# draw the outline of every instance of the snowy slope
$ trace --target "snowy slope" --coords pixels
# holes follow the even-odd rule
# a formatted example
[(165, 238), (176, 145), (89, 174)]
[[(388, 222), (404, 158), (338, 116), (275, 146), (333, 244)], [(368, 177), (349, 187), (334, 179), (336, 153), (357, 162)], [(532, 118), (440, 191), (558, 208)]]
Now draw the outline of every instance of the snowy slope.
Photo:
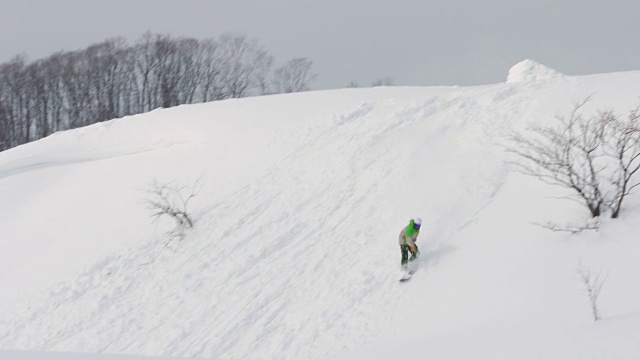
[(125, 355), (103, 354), (74, 353), (62, 352), (30, 351), (24, 350), (0, 350), (0, 359), (13, 360), (84, 360), (180, 360), (179, 358), (162, 356), (162, 357), (155, 356), (151, 357), (147, 356)]
[[(585, 358), (638, 358), (640, 354), (640, 269), (637, 219), (640, 214), (638, 195), (630, 198), (621, 220), (605, 222), (600, 232), (571, 237), (537, 228), (532, 222), (575, 220), (584, 216), (579, 205), (549, 196), (564, 196), (563, 191), (513, 172), (502, 143), (511, 132), (571, 110), (574, 102), (596, 93), (588, 109), (615, 108), (624, 113), (636, 104), (640, 90), (640, 71), (579, 77), (560, 76), (541, 66), (518, 65), (508, 83), (474, 87), (348, 89), (234, 100), (166, 109), (62, 133), (0, 154), (0, 215), (1, 279), (0, 348), (213, 358), (385, 358), (426, 352), (437, 358)], [(203, 187), (191, 206), (197, 225), (184, 240), (164, 248), (165, 223), (153, 224), (144, 201), (151, 180), (191, 185), (199, 178)], [(397, 234), (412, 216), (421, 216), (425, 223), (419, 239), (422, 266), (409, 283), (397, 283), (399, 260)], [(609, 275), (601, 299), (604, 320), (594, 324), (575, 271), (578, 262), (591, 268), (605, 267)]]

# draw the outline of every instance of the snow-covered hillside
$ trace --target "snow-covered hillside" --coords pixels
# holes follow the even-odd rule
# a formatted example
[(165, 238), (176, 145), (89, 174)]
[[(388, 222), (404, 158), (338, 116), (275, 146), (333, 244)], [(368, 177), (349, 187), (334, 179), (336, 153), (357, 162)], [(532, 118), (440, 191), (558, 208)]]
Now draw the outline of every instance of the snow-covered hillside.
[[(570, 359), (595, 358), (635, 359), (640, 357), (640, 241), (640, 196), (630, 196), (620, 220), (605, 220), (600, 230), (571, 237), (537, 227), (533, 222), (581, 220), (586, 216), (581, 206), (561, 198), (567, 192), (514, 172), (504, 145), (506, 137), (534, 123), (553, 121), (554, 115), (571, 111), (575, 102), (594, 94), (585, 111), (614, 108), (623, 114), (637, 104), (640, 94), (640, 71), (569, 78), (528, 61), (511, 69), (508, 83), (474, 87), (390, 87), (334, 90), (233, 100), (165, 109), (57, 134), (40, 141), (0, 153), (0, 281), (0, 349), (14, 349), (231, 359), (378, 358), (424, 355), (431, 358)], [(190, 187), (199, 180), (200, 191), (189, 205), (197, 223), (184, 239), (166, 245), (167, 221), (153, 223), (145, 201), (152, 180)], [(397, 282), (400, 257), (396, 236), (413, 216), (422, 217), (420, 269), (408, 283)], [(575, 270), (579, 263), (588, 269), (606, 269), (608, 276), (600, 301), (603, 321), (593, 323), (588, 302)]]

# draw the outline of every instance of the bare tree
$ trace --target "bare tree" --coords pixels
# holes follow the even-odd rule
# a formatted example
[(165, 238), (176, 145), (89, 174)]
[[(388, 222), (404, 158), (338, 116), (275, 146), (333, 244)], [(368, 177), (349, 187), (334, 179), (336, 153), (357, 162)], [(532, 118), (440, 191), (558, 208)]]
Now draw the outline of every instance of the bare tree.
[(203, 76), (205, 68), (206, 54), (202, 45), (197, 39), (189, 38), (178, 40), (178, 51), (180, 55), (180, 61), (182, 65), (182, 75), (177, 87), (177, 99), (180, 104), (184, 104), (193, 103), (199, 86), (203, 81)]
[(311, 72), (313, 62), (306, 58), (294, 58), (286, 63), (275, 71), (274, 84), (277, 92), (282, 93), (290, 93), (310, 90), (310, 84), (317, 76)]
[(155, 50), (157, 41), (162, 37), (147, 31), (137, 43), (135, 51), (135, 75), (134, 77), (135, 83), (134, 87), (137, 95), (137, 112), (143, 112), (155, 109), (155, 103), (153, 100), (153, 95), (152, 87), (153, 73), (159, 65), (159, 60)]
[(524, 159), (525, 163), (517, 163), (518, 169), (525, 174), (537, 177), (549, 183), (562, 186), (573, 190), (578, 199), (587, 206), (592, 217), (597, 217), (601, 215), (601, 208), (604, 201), (599, 175), (606, 167), (601, 163), (604, 122), (597, 118), (584, 118), (580, 113), (581, 108), (586, 104), (589, 98), (577, 104), (568, 118), (557, 116), (557, 126), (536, 126), (526, 135), (516, 134), (512, 138), (513, 145), (508, 149)]
[(593, 318), (595, 322), (601, 319), (601, 315), (598, 306), (598, 299), (602, 288), (607, 278), (606, 274), (604, 274), (602, 269), (596, 273), (594, 273), (590, 270), (583, 267), (579, 263), (577, 270), (576, 270), (584, 287), (584, 289), (589, 299)]
[(27, 78), (29, 82), (30, 91), (29, 96), (30, 103), (29, 110), (33, 111), (34, 123), (34, 130), (36, 138), (43, 138), (53, 133), (58, 122), (56, 118), (59, 114), (60, 104), (59, 78), (57, 75), (61, 72), (58, 68), (57, 55), (46, 59), (42, 59), (30, 64), (27, 68)]
[(270, 94), (272, 91), (269, 84), (271, 71), (274, 62), (274, 58), (265, 51), (267, 50), (260, 49), (256, 54), (255, 63), (254, 80), (256, 84), (257, 90), (259, 95), (263, 95)]
[(157, 39), (155, 46), (156, 55), (160, 61), (156, 72), (154, 71), (156, 88), (156, 106), (168, 108), (179, 104), (178, 93), (178, 85), (183, 75), (181, 59), (177, 41), (173, 40), (168, 35)]
[(258, 88), (256, 73), (261, 69), (258, 65), (264, 56), (264, 50), (260, 44), (254, 39), (249, 39), (242, 35), (232, 34), (225, 34), (220, 37), (219, 42), (224, 60), (222, 63), (224, 76), (220, 77), (224, 87), (225, 98), (240, 98), (252, 95), (252, 91)]
[(97, 108), (96, 104), (98, 100), (95, 95), (101, 91), (93, 82), (97, 77), (94, 66), (99, 66), (95, 62), (89, 49), (88, 49), (67, 54), (67, 60), (62, 72), (62, 77), (63, 87), (67, 99), (68, 127), (73, 128), (84, 126), (94, 123), (96, 119)]
[(202, 103), (215, 100), (220, 100), (225, 98), (223, 80), (225, 75), (224, 70), (227, 67), (226, 62), (227, 60), (218, 42), (211, 39), (203, 41), (202, 46), (204, 61), (200, 94)]
[[(555, 126), (537, 126), (525, 135), (519, 134), (512, 137), (513, 145), (508, 149), (525, 160), (517, 165), (520, 171), (528, 175), (535, 176), (547, 182), (573, 190), (575, 198), (588, 208), (592, 217), (600, 217), (603, 207), (609, 207), (612, 219), (619, 217), (623, 201), (640, 182), (636, 177), (640, 169), (640, 106), (630, 112), (626, 118), (615, 115), (613, 111), (604, 111), (590, 117), (583, 117), (580, 113), (581, 108), (590, 100), (588, 98), (576, 105), (568, 118), (558, 116)], [(612, 185), (613, 190), (607, 192), (608, 184)]]
[(124, 82), (129, 80), (129, 69), (124, 65), (128, 62), (125, 39), (115, 38), (91, 46), (85, 50), (84, 55), (86, 57), (87, 65), (86, 71), (90, 80), (90, 89), (92, 100), (90, 123), (100, 122), (122, 116), (125, 114), (123, 102), (124, 96), (124, 91), (129, 88), (123, 85)]

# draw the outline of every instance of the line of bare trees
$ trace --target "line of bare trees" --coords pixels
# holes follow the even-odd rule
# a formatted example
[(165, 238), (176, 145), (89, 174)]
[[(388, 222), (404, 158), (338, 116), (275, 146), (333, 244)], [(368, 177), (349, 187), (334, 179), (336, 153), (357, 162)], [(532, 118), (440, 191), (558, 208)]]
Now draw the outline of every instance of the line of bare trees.
[(278, 68), (274, 68), (274, 59), (257, 40), (234, 34), (225, 34), (215, 39), (174, 38), (168, 35), (146, 33), (133, 45), (120, 38), (110, 39), (82, 50), (59, 52), (47, 58), (29, 62), (23, 54), (0, 66), (0, 151), (47, 136), (57, 131), (70, 129), (158, 108), (185, 104), (276, 93), (306, 91), (315, 77), (311, 70), (312, 62), (306, 58), (294, 58)]

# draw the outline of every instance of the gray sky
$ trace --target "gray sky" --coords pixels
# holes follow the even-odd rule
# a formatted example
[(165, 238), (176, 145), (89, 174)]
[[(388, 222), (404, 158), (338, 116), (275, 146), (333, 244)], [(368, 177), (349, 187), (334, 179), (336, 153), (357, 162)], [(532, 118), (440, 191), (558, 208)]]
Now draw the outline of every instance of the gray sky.
[(31, 59), (45, 57), (58, 50), (76, 50), (113, 36), (123, 36), (133, 43), (146, 31), (201, 38), (217, 37), (221, 33), (232, 31), (256, 38), (281, 62), (294, 57), (309, 57), (319, 78), (312, 86), (317, 89), (342, 87), (354, 80), (365, 86), (380, 77), (392, 76), (398, 85), (470, 85), (500, 82), (506, 79), (508, 69), (520, 60), (531, 58), (563, 73), (571, 75), (640, 69), (640, 0), (529, 0), (222, 0), (0, 0), (0, 63), (19, 53), (25, 52)]

